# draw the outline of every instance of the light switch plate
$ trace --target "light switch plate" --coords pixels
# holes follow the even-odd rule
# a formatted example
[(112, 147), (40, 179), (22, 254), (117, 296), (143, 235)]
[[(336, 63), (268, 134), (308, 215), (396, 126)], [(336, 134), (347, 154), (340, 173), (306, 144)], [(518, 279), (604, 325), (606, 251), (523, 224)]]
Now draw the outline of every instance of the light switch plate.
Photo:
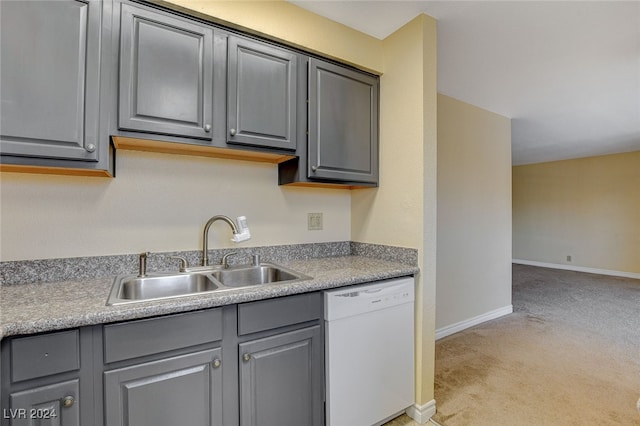
[(323, 213), (308, 213), (308, 230), (322, 230), (323, 228)]

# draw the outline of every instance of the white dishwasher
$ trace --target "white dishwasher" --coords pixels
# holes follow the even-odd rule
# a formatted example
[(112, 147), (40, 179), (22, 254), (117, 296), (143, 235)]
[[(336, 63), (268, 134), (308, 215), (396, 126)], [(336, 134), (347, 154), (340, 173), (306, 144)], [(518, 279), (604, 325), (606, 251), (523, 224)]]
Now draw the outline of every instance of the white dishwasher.
[(349, 287), (324, 292), (325, 309), (326, 426), (366, 426), (379, 425), (401, 413), (414, 403), (414, 280), (411, 276)]

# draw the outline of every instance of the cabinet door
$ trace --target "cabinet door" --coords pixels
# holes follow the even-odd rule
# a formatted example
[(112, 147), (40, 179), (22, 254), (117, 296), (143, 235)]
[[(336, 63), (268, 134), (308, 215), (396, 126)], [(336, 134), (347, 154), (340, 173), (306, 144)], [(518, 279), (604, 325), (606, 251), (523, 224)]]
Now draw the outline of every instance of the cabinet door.
[(222, 386), (221, 349), (213, 349), (109, 371), (104, 374), (105, 398), (105, 423), (110, 426), (167, 426), (186, 425), (195, 426), (222, 425)]
[(88, 0), (84, 1), (66, 0), (62, 1), (0, 1), (0, 88), (0, 143), (3, 156), (81, 160), (93, 162), (98, 160), (99, 101), (101, 2)]
[(77, 401), (79, 393), (79, 380), (77, 379), (46, 386), (30, 389), (25, 391), (12, 393), (10, 397), (10, 408), (3, 410), (3, 419), (10, 418), (12, 426), (46, 425), (79, 426), (79, 405)]
[(229, 36), (228, 52), (228, 143), (235, 143), (295, 150), (296, 146), (297, 78), (297, 55), (293, 52), (263, 43), (235, 36)]
[(374, 183), (378, 182), (378, 80), (373, 76), (312, 58), (309, 61), (309, 130), (307, 176), (311, 179), (326, 179)]
[(240, 413), (242, 426), (323, 425), (323, 365), (320, 326), (314, 326), (308, 328), (248, 342), (239, 345), (240, 369)]
[(213, 29), (203, 24), (152, 10), (127, 4), (121, 4), (120, 49), (119, 114), (119, 126), (122, 129), (212, 140), (213, 98)]

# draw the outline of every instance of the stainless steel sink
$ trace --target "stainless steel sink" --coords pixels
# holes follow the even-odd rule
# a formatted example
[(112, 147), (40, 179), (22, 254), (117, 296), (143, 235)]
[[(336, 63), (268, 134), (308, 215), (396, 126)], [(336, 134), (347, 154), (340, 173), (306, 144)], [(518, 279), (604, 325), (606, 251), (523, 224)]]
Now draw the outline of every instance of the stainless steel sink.
[(214, 272), (210, 275), (224, 287), (230, 287), (237, 288), (272, 283), (297, 280), (303, 278), (302, 275), (275, 265), (262, 264), (257, 266), (238, 267), (227, 269), (222, 269)]
[(245, 265), (228, 268), (223, 268), (219, 265), (204, 268), (196, 266), (195, 271), (180, 273), (162, 273), (150, 274), (143, 277), (135, 275), (126, 275), (116, 277), (106, 305), (114, 305), (180, 297), (193, 295), (219, 292), (260, 285), (295, 282), (312, 278), (271, 263), (262, 263), (258, 265)]
[(170, 298), (189, 295), (196, 293), (216, 291), (219, 287), (208, 275), (191, 273), (182, 273), (180, 274), (156, 274), (140, 277), (133, 275), (123, 276), (116, 278), (107, 304), (111, 305), (136, 301)]

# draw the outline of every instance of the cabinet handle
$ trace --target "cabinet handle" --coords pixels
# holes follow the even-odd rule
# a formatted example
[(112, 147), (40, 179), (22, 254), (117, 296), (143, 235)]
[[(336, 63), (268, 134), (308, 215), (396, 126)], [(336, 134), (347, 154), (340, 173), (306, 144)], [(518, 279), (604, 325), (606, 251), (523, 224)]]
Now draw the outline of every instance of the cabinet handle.
[(91, 153), (95, 151), (96, 149), (96, 145), (94, 144), (88, 144), (86, 147), (86, 151)]
[(211, 125), (209, 124), (205, 124), (204, 129), (204, 131), (208, 133), (209, 132), (211, 131)]
[(247, 353), (243, 355), (243, 361), (246, 362), (250, 361), (251, 357), (251, 355)]
[(235, 128), (231, 128), (229, 131), (229, 132), (231, 136), (235, 136), (236, 134), (236, 130)]
[(74, 396), (65, 396), (62, 401), (63, 407), (67, 408), (72, 406), (74, 404), (75, 400), (73, 397)]
[(312, 172), (316, 172), (317, 170), (317, 166), (311, 166), (311, 168)]
[(216, 358), (216, 359), (213, 360), (212, 365), (215, 370), (221, 366), (221, 360)]

